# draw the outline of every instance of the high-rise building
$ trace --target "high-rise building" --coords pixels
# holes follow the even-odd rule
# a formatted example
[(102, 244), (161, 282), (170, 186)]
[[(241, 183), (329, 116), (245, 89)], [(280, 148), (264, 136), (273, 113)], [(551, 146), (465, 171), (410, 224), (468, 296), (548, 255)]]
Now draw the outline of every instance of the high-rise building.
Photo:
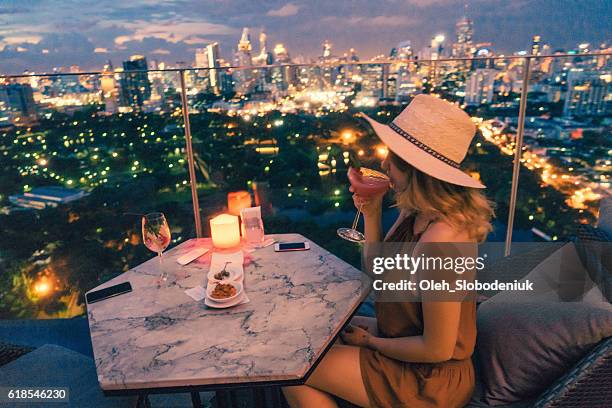
[(541, 55), (541, 38), (539, 35), (535, 35), (532, 37), (531, 54), (532, 55)]
[[(249, 67), (253, 66), (251, 53), (252, 47), (250, 38), (249, 29), (245, 27), (242, 33), (241, 38), (238, 44), (238, 48), (235, 54), (235, 64), (241, 67)], [(246, 68), (237, 69), (234, 74), (236, 84), (235, 85), (236, 92), (240, 94), (250, 93), (254, 85), (252, 69)]]
[(219, 50), (219, 43), (216, 42), (206, 45), (206, 66), (209, 68), (208, 73), (208, 77), (211, 89), (214, 93), (218, 95), (222, 92), (221, 85), (221, 73), (219, 60), (221, 59), (221, 54)]
[(484, 58), (491, 57), (490, 59), (483, 59), (473, 60), (471, 66), (472, 70), (478, 69), (493, 68), (494, 66), (494, 61), (492, 57), (494, 57), (494, 53), (491, 47), (492, 43), (478, 43), (475, 47), (474, 57), (479, 58)]
[(567, 91), (563, 113), (564, 116), (600, 116), (609, 114), (611, 110), (612, 88), (600, 72), (592, 71), (585, 71), (581, 69), (571, 69), (567, 76)]
[(257, 65), (270, 65), (273, 61), (273, 57), (272, 53), (268, 51), (267, 44), (267, 35), (265, 30), (261, 30), (259, 37), (259, 54), (253, 58), (253, 63)]
[(128, 71), (144, 71), (148, 69), (147, 61), (145, 57), (141, 55), (132, 55), (129, 60), (123, 62), (123, 68), (124, 72), (121, 75), (121, 102), (123, 106), (130, 106), (136, 110), (141, 110), (143, 105), (151, 96), (151, 86), (147, 72), (125, 72)]
[[(277, 67), (272, 70), (272, 81), (279, 91), (286, 91), (290, 85), (297, 85), (297, 71), (296, 67), (288, 66), (284, 66), (282, 67)], [(279, 43), (275, 45), (273, 52), (274, 54), (274, 64), (281, 65), (290, 64), (291, 60), (288, 52), (284, 45)]]
[(195, 51), (195, 68), (200, 68), (207, 67), (208, 65), (208, 60), (207, 49), (205, 48), (197, 48)]
[(399, 43), (396, 48), (396, 52), (395, 57), (402, 60), (407, 59), (411, 59), (413, 56), (413, 51), (410, 40), (406, 40)]
[(110, 114), (116, 113), (118, 110), (119, 97), (113, 72), (113, 67), (110, 61), (104, 66), (103, 73), (100, 78), (100, 89), (102, 94), (102, 98), (105, 104), (105, 113)]
[(456, 23), (456, 42), (457, 43), (453, 44), (452, 57), (463, 58), (471, 57), (473, 53), (473, 22), (465, 16)]
[(468, 105), (477, 105), (489, 103), (493, 102), (495, 79), (499, 71), (492, 69), (477, 69), (473, 72), (471, 72), (466, 82), (465, 99), (465, 103)]
[(431, 51), (431, 59), (437, 59), (441, 57), (443, 53), (444, 49), (443, 44), (445, 39), (445, 35), (439, 34), (433, 37), (432, 38), (430, 43)]
[(11, 122), (15, 124), (26, 123), (36, 119), (36, 105), (33, 98), (33, 94), (31, 86), (28, 84), (14, 83), (12, 84), (0, 85), (0, 116), (5, 117), (7, 116)]
[(327, 40), (325, 40), (323, 44), (323, 48), (322, 57), (324, 59), (328, 59), (332, 57), (332, 43)]

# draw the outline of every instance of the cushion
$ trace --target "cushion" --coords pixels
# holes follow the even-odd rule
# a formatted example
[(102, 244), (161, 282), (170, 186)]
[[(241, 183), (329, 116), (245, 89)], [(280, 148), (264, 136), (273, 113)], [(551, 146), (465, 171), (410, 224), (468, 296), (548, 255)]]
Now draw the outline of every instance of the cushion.
[(573, 243), (569, 243), (544, 260), (524, 278), (534, 282), (534, 292), (501, 292), (481, 304), (478, 310), (478, 331), (477, 348), (480, 379), (482, 383), (482, 401), (492, 406), (508, 405), (536, 397), (561, 376), (603, 339), (612, 336), (612, 306), (605, 298), (597, 286), (593, 284), (581, 263)]
[[(136, 397), (105, 397), (98, 383), (94, 362), (91, 358), (60, 346), (47, 344), (5, 365), (0, 368), (0, 383), (4, 387), (68, 387), (69, 405), (61, 404), (61, 406), (78, 407), (107, 407), (112, 408), (135, 407)], [(4, 404), (0, 403), (0, 407), (16, 406), (13, 404)]]
[(604, 230), (588, 225), (580, 225), (577, 229), (577, 237), (575, 243), (580, 260), (588, 272), (589, 276), (601, 290), (608, 301), (612, 302), (612, 244), (609, 236)]
[(607, 197), (600, 200), (599, 206), (599, 210), (597, 227), (608, 234), (608, 236), (612, 236), (612, 197)]
[(12, 344), (4, 343), (0, 343), (0, 366), (4, 365), (30, 352), (35, 349), (32, 347), (24, 346), (20, 346)]

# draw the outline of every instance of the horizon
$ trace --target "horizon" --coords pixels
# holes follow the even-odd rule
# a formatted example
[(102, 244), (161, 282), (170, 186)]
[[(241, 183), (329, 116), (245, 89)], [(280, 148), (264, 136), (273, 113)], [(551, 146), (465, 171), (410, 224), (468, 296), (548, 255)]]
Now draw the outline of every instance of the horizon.
[[(456, 36), (455, 22), (465, 15), (474, 22), (474, 43), (489, 43), (496, 54), (510, 54), (529, 49), (533, 35), (540, 35), (542, 43), (550, 44), (551, 51), (572, 49), (582, 42), (590, 43), (593, 51), (608, 40), (609, 33), (601, 16), (612, 8), (605, 1), (591, 1), (588, 10), (573, 1), (555, 2), (526, 0), (509, 4), (496, 0), (471, 1), (466, 9), (460, 0), (390, 0), (374, 5), (359, 1), (329, 4), (300, 1), (246, 2), (242, 0), (213, 1), (214, 9), (193, 0), (168, 0), (161, 2), (138, 0), (127, 6), (87, 0), (87, 4), (73, 0), (60, 0), (64, 7), (54, 7), (37, 0), (19, 2), (9, 1), (8, 5), (0, 6), (0, 74), (20, 74), (25, 71), (50, 72), (55, 68), (76, 65), (81, 70), (100, 69), (108, 59), (116, 66), (133, 54), (142, 54), (150, 61), (164, 62), (171, 65), (181, 62), (191, 65), (197, 50), (212, 42), (219, 42), (222, 58), (230, 62), (244, 26), (249, 28), (254, 56), (259, 52), (259, 32), (266, 28), (268, 49), (283, 42), (293, 59), (300, 57), (308, 59), (321, 55), (323, 41), (330, 40), (333, 55), (341, 55), (353, 47), (360, 59), (367, 60), (379, 55), (387, 55), (399, 42), (409, 40), (415, 53), (420, 51), (434, 35), (445, 34), (444, 48), (448, 51)], [(555, 9), (546, 8), (554, 2)], [(260, 23), (252, 25), (253, 17)], [(569, 21), (562, 26), (557, 21)]]

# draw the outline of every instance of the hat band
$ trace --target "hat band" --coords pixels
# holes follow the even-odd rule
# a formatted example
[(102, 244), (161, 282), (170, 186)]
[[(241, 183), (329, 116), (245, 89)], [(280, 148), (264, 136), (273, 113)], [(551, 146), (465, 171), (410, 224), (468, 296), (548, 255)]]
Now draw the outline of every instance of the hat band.
[(460, 168), (460, 164), (456, 162), (431, 148), (417, 139), (412, 136), (395, 124), (392, 121), (389, 125), (390, 128), (403, 137), (424, 151), (438, 159), (458, 169)]

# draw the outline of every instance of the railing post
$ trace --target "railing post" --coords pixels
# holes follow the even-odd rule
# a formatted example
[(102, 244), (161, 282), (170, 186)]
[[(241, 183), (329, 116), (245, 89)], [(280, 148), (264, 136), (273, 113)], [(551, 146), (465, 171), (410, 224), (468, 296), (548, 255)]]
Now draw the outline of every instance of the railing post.
[(435, 88), (437, 84), (437, 65), (436, 60), (433, 60), (432, 63), (433, 73), (431, 77), (431, 88), (432, 92), (435, 92)]
[(518, 191), (518, 186), (520, 170), (521, 165), (520, 161), (522, 154), (524, 127), (525, 117), (530, 76), (530, 64), (531, 58), (526, 56), (523, 75), (521, 95), (519, 109), (518, 126), (515, 141), (515, 149), (511, 190), (505, 246), (504, 256), (510, 256), (512, 238), (512, 234)]
[(389, 64), (384, 63), (384, 64), (380, 65), (382, 66), (382, 90), (381, 94), (383, 99), (386, 100), (388, 99), (388, 85), (389, 71), (390, 69)]
[(186, 93), (185, 76), (185, 71), (180, 69), (179, 74), (181, 89), (182, 112), (184, 123), (186, 150), (186, 155), (190, 180), (194, 218), (197, 239), (202, 237), (202, 230), (198, 196), (197, 193), (197, 183), (194, 165), (194, 158), (192, 144), (188, 107), (188, 102)]

